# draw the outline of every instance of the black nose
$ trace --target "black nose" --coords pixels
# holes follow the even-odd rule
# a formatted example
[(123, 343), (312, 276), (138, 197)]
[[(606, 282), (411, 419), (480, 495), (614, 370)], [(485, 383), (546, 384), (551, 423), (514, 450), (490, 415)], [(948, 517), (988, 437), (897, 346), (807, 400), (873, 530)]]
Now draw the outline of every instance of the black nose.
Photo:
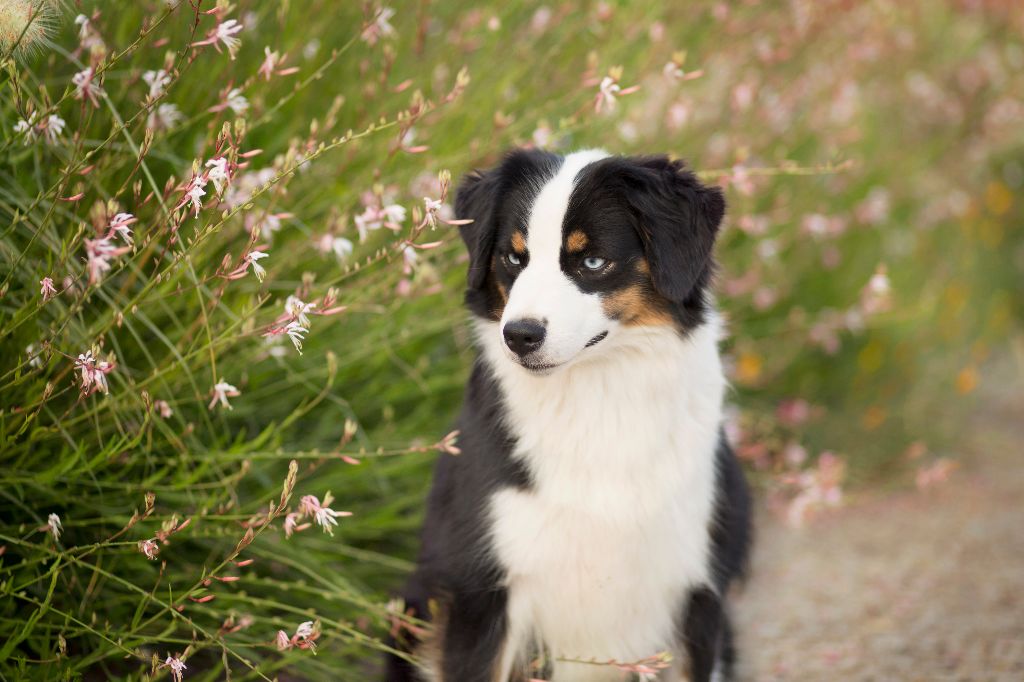
[(546, 331), (545, 326), (537, 320), (531, 319), (523, 319), (507, 323), (503, 329), (503, 336), (508, 347), (517, 355), (522, 357), (536, 350), (542, 345)]

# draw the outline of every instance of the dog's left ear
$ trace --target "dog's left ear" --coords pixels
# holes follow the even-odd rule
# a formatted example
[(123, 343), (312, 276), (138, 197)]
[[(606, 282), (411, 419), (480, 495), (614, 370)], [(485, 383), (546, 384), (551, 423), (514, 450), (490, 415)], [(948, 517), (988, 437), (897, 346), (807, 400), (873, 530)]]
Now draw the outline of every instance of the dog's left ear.
[(494, 246), (496, 226), (494, 213), (495, 209), (495, 200), (496, 170), (489, 171), (472, 171), (465, 176), (460, 183), (456, 194), (455, 205), (456, 218), (462, 220), (468, 219), (474, 222), (459, 227), (460, 234), (466, 245), (470, 257), (466, 283), (470, 289), (481, 289), (485, 283)]
[(656, 290), (672, 302), (682, 302), (699, 282), (705, 281), (711, 271), (711, 256), (718, 229), (725, 212), (725, 201), (720, 188), (704, 186), (679, 160), (671, 160), (666, 156), (629, 158), (625, 178), (627, 185), (626, 199), (632, 209)]

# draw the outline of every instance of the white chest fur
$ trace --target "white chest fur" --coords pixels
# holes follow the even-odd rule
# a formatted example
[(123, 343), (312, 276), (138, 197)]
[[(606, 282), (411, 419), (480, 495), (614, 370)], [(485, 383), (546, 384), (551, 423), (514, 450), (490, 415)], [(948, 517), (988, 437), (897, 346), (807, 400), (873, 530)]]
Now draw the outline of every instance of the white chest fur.
[(709, 580), (708, 528), (713, 508), (715, 453), (725, 383), (717, 350), (718, 322), (714, 319), (682, 340), (670, 329), (645, 328), (620, 330), (606, 347), (552, 376), (533, 376), (503, 357), (495, 326), (483, 322), (478, 329), (486, 358), (494, 370), (504, 393), (508, 429), (518, 440), (516, 455), (528, 465), (535, 486), (528, 492), (503, 488), (491, 498), (493, 549), (508, 575), (510, 638), (504, 668), (535, 638), (545, 644), (555, 659), (555, 681), (620, 679), (623, 675), (613, 669), (567, 663), (565, 659), (634, 661), (672, 648), (686, 589)]

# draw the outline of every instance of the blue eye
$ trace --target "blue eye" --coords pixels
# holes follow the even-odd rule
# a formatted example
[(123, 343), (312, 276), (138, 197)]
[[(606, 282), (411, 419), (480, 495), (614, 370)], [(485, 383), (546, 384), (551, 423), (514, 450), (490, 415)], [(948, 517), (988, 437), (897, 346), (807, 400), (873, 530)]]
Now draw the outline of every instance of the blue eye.
[(520, 266), (521, 262), (520, 256), (512, 252), (511, 252), (506, 255), (506, 259), (508, 263), (514, 266)]
[(590, 270), (598, 270), (604, 267), (607, 262), (604, 258), (596, 257), (588, 257), (583, 260), (584, 267)]

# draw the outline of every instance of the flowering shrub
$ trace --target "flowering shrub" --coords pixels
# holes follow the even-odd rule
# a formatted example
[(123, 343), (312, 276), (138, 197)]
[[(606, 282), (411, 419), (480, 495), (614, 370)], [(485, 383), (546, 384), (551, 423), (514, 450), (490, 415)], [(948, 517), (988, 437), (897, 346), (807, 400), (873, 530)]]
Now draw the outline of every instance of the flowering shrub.
[[(695, 13), (652, 2), (458, 8), (452, 3), (421, 3), (414, 10), (368, 3), (138, 2), (123, 6), (43, 0), (0, 0), (0, 215), (0, 438), (0, 674), (5, 677), (136, 676), (183, 678), (215, 669), (267, 680), (283, 669), (312, 678), (366, 680), (389, 627), (417, 628), (387, 596), (409, 566), (433, 452), (460, 453), (450, 426), (471, 354), (460, 304), (463, 262), (450, 207), (453, 173), (491, 163), (510, 145), (530, 145), (558, 150), (600, 145), (622, 153), (669, 151), (690, 158), (706, 180), (725, 186), (731, 206), (719, 251), (721, 300), (734, 334), (726, 343), (735, 406), (728, 432), (783, 516), (796, 524), (841, 501), (845, 476), (865, 481), (905, 467), (922, 487), (938, 485), (955, 466), (946, 455), (955, 416), (992, 347), (1015, 330), (1022, 244), (1008, 227), (1021, 216), (1022, 12), (1012, 3), (913, 2), (890, 14), (879, 4), (796, 2), (782, 8), (715, 3)], [(655, 651), (644, 661), (594, 662), (649, 676), (668, 663)]]

